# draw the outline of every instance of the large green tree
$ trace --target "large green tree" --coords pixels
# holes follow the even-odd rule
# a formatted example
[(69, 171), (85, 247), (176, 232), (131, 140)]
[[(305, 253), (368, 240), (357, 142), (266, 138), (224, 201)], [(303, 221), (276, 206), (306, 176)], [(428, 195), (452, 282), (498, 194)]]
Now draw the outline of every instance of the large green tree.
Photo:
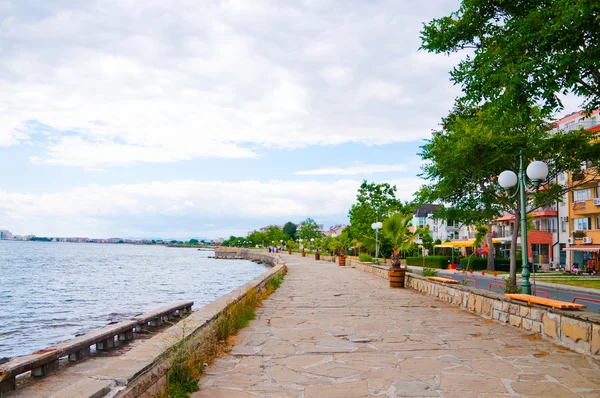
[(460, 101), (471, 106), (478, 106), (483, 101), (493, 101), (505, 106), (517, 106), (525, 104), (541, 104), (545, 115), (563, 107), (557, 94), (571, 92), (583, 98), (585, 109), (589, 111), (600, 107), (600, 2), (596, 0), (462, 0), (460, 8), (448, 16), (433, 20), (424, 25), (421, 35), (423, 49), (436, 53), (452, 53), (467, 50), (467, 56), (451, 73), (452, 80), (463, 87), (464, 96)]
[(305, 246), (312, 239), (316, 239), (322, 237), (322, 233), (319, 231), (319, 227), (315, 220), (311, 218), (307, 218), (307, 219), (301, 222), (299, 230), (297, 232), (297, 236), (305, 242)]
[(385, 183), (378, 184), (373, 182), (370, 183), (364, 180), (359, 188), (357, 196), (357, 201), (352, 206), (349, 212), (350, 225), (348, 228), (350, 236), (359, 240), (365, 237), (374, 237), (374, 233), (370, 225), (377, 221), (382, 221), (387, 218), (390, 214), (403, 208), (402, 203), (397, 199), (396, 194), (397, 190), (396, 186)]
[(290, 239), (289, 235), (285, 233), (282, 229), (275, 225), (270, 225), (265, 233), (265, 238), (267, 246), (271, 244), (277, 245), (281, 245), (281, 241), (286, 242)]
[(290, 221), (283, 226), (283, 231), (293, 240), (297, 239), (296, 238), (296, 234), (297, 230), (296, 224)]
[[(449, 205), (440, 211), (447, 217), (468, 223), (487, 222), (499, 216), (505, 211), (515, 216), (518, 221), (522, 210), (514, 195), (507, 195), (497, 182), (498, 175), (505, 170), (519, 171), (519, 155), (522, 151), (525, 167), (533, 160), (545, 160), (550, 168), (547, 184), (537, 195), (530, 195), (527, 211), (532, 211), (560, 201), (567, 190), (577, 186), (566, 187), (553, 183), (561, 172), (578, 170), (583, 160), (600, 158), (599, 144), (595, 143), (593, 135), (584, 131), (548, 133), (548, 124), (537, 108), (513, 109), (509, 112), (489, 103), (475, 110), (456, 108), (452, 114), (443, 120), (443, 129), (434, 133), (431, 139), (423, 146), (421, 155), (425, 163), (421, 176), (428, 181), (419, 192), (420, 201), (429, 202), (438, 201)], [(511, 248), (511, 280), (516, 280), (516, 247), (520, 224), (516, 222)]]

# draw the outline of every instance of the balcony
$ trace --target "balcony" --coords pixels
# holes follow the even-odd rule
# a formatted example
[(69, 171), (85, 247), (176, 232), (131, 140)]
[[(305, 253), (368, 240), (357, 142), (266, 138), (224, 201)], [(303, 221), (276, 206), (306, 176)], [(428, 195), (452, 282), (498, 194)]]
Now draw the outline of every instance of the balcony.
[(596, 200), (597, 205), (594, 204), (594, 199), (589, 199), (589, 200), (571, 203), (571, 207), (573, 216), (579, 216), (600, 213), (600, 202)]

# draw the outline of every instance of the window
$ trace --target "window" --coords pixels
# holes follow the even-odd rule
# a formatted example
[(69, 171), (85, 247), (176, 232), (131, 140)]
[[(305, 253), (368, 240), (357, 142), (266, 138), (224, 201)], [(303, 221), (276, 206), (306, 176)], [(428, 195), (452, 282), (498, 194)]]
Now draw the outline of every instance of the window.
[(562, 232), (566, 233), (568, 228), (568, 221), (562, 221), (562, 226), (561, 228)]
[(424, 217), (419, 217), (418, 220), (418, 226), (422, 227), (426, 225), (426, 218)]
[(574, 219), (573, 220), (573, 226), (574, 230), (590, 230), (591, 228), (591, 218), (576, 218)]
[(596, 216), (596, 223), (595, 225), (596, 229), (600, 229), (600, 216)]
[(591, 199), (591, 190), (589, 189), (581, 189), (583, 190), (579, 190), (573, 191), (573, 202), (582, 202)]

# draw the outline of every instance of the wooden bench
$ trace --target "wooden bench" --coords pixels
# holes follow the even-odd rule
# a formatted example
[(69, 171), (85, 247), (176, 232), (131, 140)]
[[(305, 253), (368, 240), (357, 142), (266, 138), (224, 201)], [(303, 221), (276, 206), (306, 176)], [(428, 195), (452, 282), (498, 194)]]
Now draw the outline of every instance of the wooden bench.
[(531, 295), (523, 294), (505, 294), (505, 296), (511, 299), (517, 300), (524, 301), (531, 304), (538, 304), (547, 306), (558, 309), (579, 309), (586, 308), (586, 306), (581, 304), (576, 304), (568, 302), (535, 296)]
[(459, 282), (453, 279), (446, 278), (440, 277), (427, 277), (428, 280), (430, 280), (443, 283), (454, 284), (458, 284)]

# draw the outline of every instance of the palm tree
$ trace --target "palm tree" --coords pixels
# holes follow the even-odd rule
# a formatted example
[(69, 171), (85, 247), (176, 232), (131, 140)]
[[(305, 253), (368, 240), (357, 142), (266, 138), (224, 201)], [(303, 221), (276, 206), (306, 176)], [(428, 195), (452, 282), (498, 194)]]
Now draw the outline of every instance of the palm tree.
[(394, 213), (384, 221), (382, 231), (391, 240), (393, 245), (392, 264), (392, 268), (400, 268), (400, 251), (406, 251), (412, 246), (419, 235), (426, 232), (425, 228), (419, 227), (413, 232), (410, 230), (413, 213)]

